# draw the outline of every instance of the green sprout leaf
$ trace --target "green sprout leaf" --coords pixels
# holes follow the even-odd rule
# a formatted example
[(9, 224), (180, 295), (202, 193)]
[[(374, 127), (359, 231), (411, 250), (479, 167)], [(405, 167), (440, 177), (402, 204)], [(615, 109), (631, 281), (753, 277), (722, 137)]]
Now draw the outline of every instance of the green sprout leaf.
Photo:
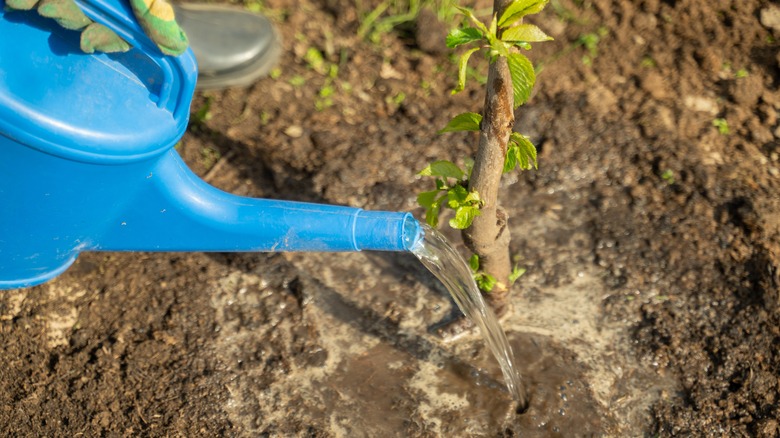
[(471, 112), (466, 112), (456, 116), (441, 130), (437, 133), (465, 131), (480, 131), (480, 124), (482, 120), (482, 115)]
[(481, 33), (486, 36), (490, 34), (488, 29), (474, 14), (470, 9), (458, 6), (455, 7), (464, 15), (470, 19)]
[(438, 222), (441, 205), (441, 199), (436, 202), (428, 209), (426, 209), (425, 216), (426, 223), (435, 229), (438, 225)]
[(446, 197), (446, 194), (436, 198), (440, 191), (433, 191), (431, 192), (424, 192), (419, 195), (417, 199), (419, 204), (425, 208), (425, 219), (428, 224), (434, 228), (438, 226), (438, 220), (441, 208), (442, 202)]
[(723, 118), (717, 118), (712, 121), (712, 125), (716, 127), (721, 135), (729, 135), (730, 133), (730, 129), (727, 120)]
[[(469, 260), (469, 266), (472, 271), (472, 275), (480, 290), (487, 292), (491, 292), (499, 281), (493, 276), (484, 272), (479, 272), (480, 264), (479, 257), (477, 254), (473, 254)], [(517, 266), (510, 276), (510, 280), (517, 270)], [(522, 273), (516, 276), (519, 277)]]
[(485, 38), (483, 33), (478, 28), (471, 27), (460, 29), (452, 29), (446, 37), (446, 46), (449, 48), (453, 48), (476, 41), (478, 41)]
[(477, 47), (469, 50), (462, 54), (459, 59), (458, 66), (458, 83), (456, 88), (452, 92), (453, 95), (461, 91), (465, 88), (466, 76), (469, 57), (476, 51), (480, 49)]
[(470, 192), (464, 200), (464, 203), (468, 203), (471, 205), (481, 206), (482, 202), (481, 198), (479, 194), (476, 190), (474, 190)]
[(521, 169), (526, 170), (530, 170), (532, 165), (534, 169), (538, 169), (537, 152), (535, 147), (525, 136), (522, 141), (518, 143), (520, 156), (519, 164), (521, 164)]
[(312, 69), (319, 73), (323, 75), (327, 73), (327, 69), (325, 60), (321, 52), (317, 49), (313, 47), (310, 47), (304, 56), (305, 60)]
[(458, 180), (462, 179), (465, 174), (458, 166), (451, 162), (446, 160), (441, 160), (431, 163), (418, 173), (422, 176), (430, 176), (450, 178), (454, 178)]
[(516, 0), (507, 7), (498, 22), (499, 27), (508, 27), (527, 15), (530, 15), (538, 13), (545, 7), (549, 0)]
[(429, 191), (420, 193), (417, 197), (417, 201), (419, 205), (427, 209), (431, 209), (436, 201), (436, 199), (440, 192), (440, 190), (435, 190), (433, 191)]
[(487, 292), (491, 292), (497, 283), (496, 278), (489, 274), (484, 273), (474, 274), (474, 278), (480, 290)]
[(548, 35), (535, 25), (529, 24), (520, 24), (516, 26), (506, 29), (502, 35), (502, 40), (514, 42), (539, 42), (553, 40), (553, 38)]
[(514, 170), (518, 163), (518, 158), (519, 154), (518, 150), (518, 146), (514, 144), (510, 144), (507, 150), (507, 154), (506, 155), (502, 172), (504, 173), (508, 173)]
[(451, 189), (447, 192), (448, 206), (453, 209), (456, 209), (461, 206), (467, 205), (466, 200), (469, 195), (468, 190), (464, 187), (460, 185), (457, 185)]
[(508, 65), (512, 81), (514, 96), (514, 107), (516, 108), (527, 102), (530, 97), (535, 81), (535, 74), (533, 66), (530, 60), (520, 53), (512, 53), (507, 57)]
[(496, 40), (491, 43), (490, 48), (489, 54), (491, 58), (491, 63), (495, 61), (496, 57), (502, 56), (506, 58), (510, 56), (510, 50), (511, 44), (505, 42), (500, 40)]
[(481, 199), (477, 191), (473, 191), (469, 192), (463, 185), (457, 185), (447, 191), (448, 206), (453, 209), (456, 209), (462, 206), (473, 206), (478, 208), (481, 204)]
[(476, 207), (472, 206), (462, 206), (457, 208), (455, 216), (453, 219), (450, 219), (449, 224), (452, 228), (459, 229), (464, 229), (469, 227), (473, 221), (475, 217), (481, 214), (480, 210)]
[(512, 171), (518, 166), (523, 170), (529, 170), (532, 168), (538, 168), (537, 157), (537, 152), (535, 147), (527, 137), (514, 131), (510, 136), (510, 142), (505, 159), (503, 171), (505, 173)]
[(675, 177), (674, 172), (670, 169), (666, 169), (661, 175), (662, 179), (668, 183), (666, 184), (673, 185), (675, 182)]
[(515, 265), (511, 274), (510, 274), (508, 279), (509, 281), (510, 286), (514, 284), (518, 278), (522, 276), (526, 271), (526, 269), (522, 268), (520, 268), (516, 265)]
[(479, 261), (479, 257), (477, 254), (473, 254), (470, 258), (469, 261), (469, 265), (473, 273), (477, 273), (479, 269), (480, 264)]

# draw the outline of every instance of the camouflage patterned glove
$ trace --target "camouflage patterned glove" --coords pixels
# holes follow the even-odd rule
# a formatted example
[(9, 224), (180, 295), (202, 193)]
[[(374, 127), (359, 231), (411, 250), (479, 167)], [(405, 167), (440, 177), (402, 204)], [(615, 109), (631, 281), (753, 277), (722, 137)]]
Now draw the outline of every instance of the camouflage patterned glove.
[[(76, 4), (73, 0), (6, 0), (6, 7), (12, 10), (30, 10), (37, 6), (37, 10), (40, 15), (56, 20), (62, 27), (73, 30), (81, 31), (80, 46), (82, 51), (86, 53), (92, 53), (96, 51), (108, 53), (117, 52), (124, 52), (130, 49), (130, 45), (108, 28), (89, 19)], [(176, 23), (172, 6), (165, 0), (129, 0), (131, 7), (136, 18), (145, 32), (164, 54), (171, 55), (179, 55), (185, 51), (188, 46), (188, 40), (184, 32)]]

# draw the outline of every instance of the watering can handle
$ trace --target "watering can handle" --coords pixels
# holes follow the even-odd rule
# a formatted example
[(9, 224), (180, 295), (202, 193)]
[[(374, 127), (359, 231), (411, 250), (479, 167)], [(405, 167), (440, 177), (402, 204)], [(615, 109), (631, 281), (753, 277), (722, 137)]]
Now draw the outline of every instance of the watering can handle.
[(136, 20), (127, 0), (74, 0), (87, 16), (93, 20), (108, 27), (131, 45), (138, 49), (159, 67), (163, 75), (163, 82), (160, 86), (158, 93), (157, 107), (166, 109), (178, 118), (180, 112), (189, 110), (188, 100), (182, 98), (193, 93), (197, 68), (190, 49), (183, 55), (177, 57), (164, 55), (145, 33)]

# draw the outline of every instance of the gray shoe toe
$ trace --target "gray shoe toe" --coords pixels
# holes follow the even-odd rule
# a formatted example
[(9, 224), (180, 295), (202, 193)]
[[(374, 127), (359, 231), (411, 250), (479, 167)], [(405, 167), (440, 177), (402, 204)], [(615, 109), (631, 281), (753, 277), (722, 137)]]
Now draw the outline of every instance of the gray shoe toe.
[(277, 64), (281, 49), (280, 39), (272, 24), (266, 17), (238, 9), (216, 5), (202, 4), (176, 4), (174, 8), (177, 21), (187, 34), (198, 64), (199, 72), (197, 89), (209, 89), (248, 85), (265, 75)]

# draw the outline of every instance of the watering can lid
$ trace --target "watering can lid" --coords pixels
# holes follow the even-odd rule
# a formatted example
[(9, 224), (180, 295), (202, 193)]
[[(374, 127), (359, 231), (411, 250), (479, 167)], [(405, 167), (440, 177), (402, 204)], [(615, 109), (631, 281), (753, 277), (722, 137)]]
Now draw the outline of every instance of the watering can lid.
[(125, 2), (120, 0), (88, 0), (109, 11), (110, 23), (101, 19), (102, 10), (78, 1), (90, 17), (109, 26), (136, 47), (125, 53), (84, 55), (79, 49), (79, 33), (60, 28), (54, 21), (40, 17), (33, 12), (12, 12), (0, 10), (0, 93), (0, 134), (26, 145), (51, 154), (80, 161), (107, 164), (131, 162), (156, 156), (174, 145), (186, 128), (191, 100), (198, 69), (191, 51), (177, 58), (163, 56), (145, 37), (132, 19), (121, 19), (132, 16)]

